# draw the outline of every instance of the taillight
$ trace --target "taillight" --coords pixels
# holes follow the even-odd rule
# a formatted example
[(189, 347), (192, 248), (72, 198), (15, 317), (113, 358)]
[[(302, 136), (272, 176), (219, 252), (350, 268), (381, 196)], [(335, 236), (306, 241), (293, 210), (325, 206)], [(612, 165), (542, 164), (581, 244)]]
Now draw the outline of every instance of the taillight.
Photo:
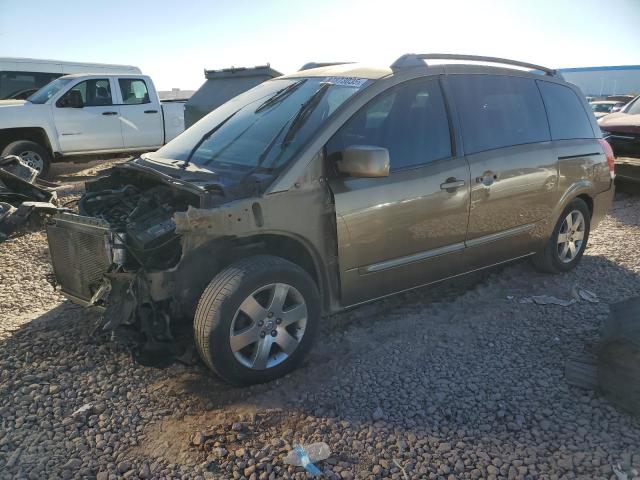
[(615, 156), (611, 146), (607, 140), (600, 138), (598, 141), (602, 147), (605, 155), (607, 159), (608, 167), (611, 175), (611, 179), (615, 177)]

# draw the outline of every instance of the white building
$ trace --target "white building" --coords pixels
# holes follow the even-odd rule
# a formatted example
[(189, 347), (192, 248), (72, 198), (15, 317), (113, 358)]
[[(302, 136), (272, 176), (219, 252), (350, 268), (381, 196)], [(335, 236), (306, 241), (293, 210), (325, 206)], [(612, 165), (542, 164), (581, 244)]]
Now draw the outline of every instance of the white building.
[(609, 66), (559, 69), (558, 70), (568, 82), (575, 84), (581, 89), (585, 96), (592, 97), (605, 97), (611, 95), (620, 95), (625, 94), (636, 95), (640, 94), (640, 65), (630, 65), (626, 66)]

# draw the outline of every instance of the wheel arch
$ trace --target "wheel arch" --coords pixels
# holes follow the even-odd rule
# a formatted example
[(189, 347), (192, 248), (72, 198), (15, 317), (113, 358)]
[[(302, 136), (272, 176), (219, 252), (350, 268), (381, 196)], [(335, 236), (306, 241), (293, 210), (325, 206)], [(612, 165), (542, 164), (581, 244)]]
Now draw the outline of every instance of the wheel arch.
[(297, 265), (310, 275), (316, 285), (320, 294), (323, 312), (330, 311), (334, 296), (329, 279), (328, 271), (321, 259), (321, 255), (309, 242), (298, 236), (286, 232), (262, 232), (253, 235), (221, 239), (217, 238), (198, 245), (196, 249), (186, 249), (181, 264), (177, 267), (180, 283), (189, 279), (200, 278), (204, 280), (202, 269), (206, 269), (207, 283), (218, 272), (235, 262), (248, 256), (261, 254), (272, 255), (289, 261)]
[(594, 203), (593, 199), (589, 194), (585, 193), (582, 193), (578, 195), (574, 198), (578, 198), (584, 201), (587, 205), (591, 217), (593, 216), (594, 208)]
[(8, 145), (13, 142), (22, 140), (31, 141), (37, 143), (47, 150), (53, 159), (54, 154), (50, 140), (44, 128), (40, 127), (22, 127), (18, 128), (0, 129), (0, 152)]

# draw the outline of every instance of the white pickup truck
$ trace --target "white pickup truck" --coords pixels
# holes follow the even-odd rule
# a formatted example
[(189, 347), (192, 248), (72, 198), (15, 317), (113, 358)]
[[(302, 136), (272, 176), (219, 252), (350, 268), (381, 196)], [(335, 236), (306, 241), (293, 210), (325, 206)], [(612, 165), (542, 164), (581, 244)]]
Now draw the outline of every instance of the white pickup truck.
[(184, 130), (184, 103), (174, 102), (161, 102), (149, 76), (130, 74), (74, 74), (60, 77), (46, 85), (25, 100), (0, 100), (0, 155), (19, 155), (45, 179), (52, 161), (64, 158), (68, 160), (86, 155), (96, 155), (148, 151), (155, 150), (176, 136)]

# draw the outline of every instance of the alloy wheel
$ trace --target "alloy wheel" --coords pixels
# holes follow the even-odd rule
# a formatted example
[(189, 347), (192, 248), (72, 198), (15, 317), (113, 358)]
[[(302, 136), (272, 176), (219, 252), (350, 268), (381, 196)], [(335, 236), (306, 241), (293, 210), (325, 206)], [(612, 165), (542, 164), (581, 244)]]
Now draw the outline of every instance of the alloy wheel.
[(283, 362), (293, 354), (302, 340), (306, 329), (308, 312), (304, 298), (296, 288), (290, 285), (282, 283), (272, 283), (256, 290), (243, 301), (235, 313), (231, 326), (229, 339), (232, 352), (237, 360), (246, 367), (257, 370), (263, 370), (271, 368)]
[(584, 215), (578, 210), (572, 210), (565, 218), (558, 234), (557, 243), (557, 250), (559, 258), (563, 263), (568, 263), (574, 260), (581, 250), (584, 240), (586, 225)]

